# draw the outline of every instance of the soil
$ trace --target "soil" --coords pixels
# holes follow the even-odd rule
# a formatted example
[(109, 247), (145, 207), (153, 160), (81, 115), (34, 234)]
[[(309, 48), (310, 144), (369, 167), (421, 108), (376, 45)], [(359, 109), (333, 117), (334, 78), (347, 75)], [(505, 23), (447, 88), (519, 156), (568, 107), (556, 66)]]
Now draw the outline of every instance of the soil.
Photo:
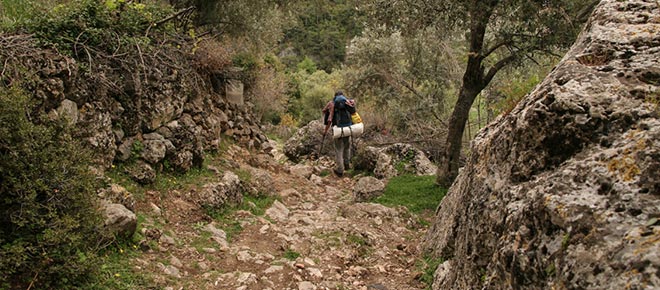
[[(271, 174), (276, 201), (263, 215), (255, 215), (248, 211), (237, 211), (220, 221), (211, 219), (204, 210), (192, 201), (190, 196), (194, 191), (147, 192), (145, 198), (137, 203), (137, 211), (146, 217), (140, 229), (146, 239), (139, 256), (131, 261), (137, 271), (152, 278), (157, 288), (168, 289), (425, 289), (426, 285), (419, 281), (422, 269), (420, 255), (417, 246), (426, 230), (419, 218), (402, 207), (390, 208), (375, 203), (354, 203), (351, 191), (357, 177), (338, 177), (331, 175), (309, 179), (289, 171), (292, 165), (274, 159), (258, 162), (243, 149), (233, 148), (238, 154), (233, 154), (231, 163), (243, 169), (257, 163)], [(316, 168), (331, 168), (332, 163), (329, 159), (315, 162)], [(209, 226), (216, 228), (222, 231), (209, 230)]]

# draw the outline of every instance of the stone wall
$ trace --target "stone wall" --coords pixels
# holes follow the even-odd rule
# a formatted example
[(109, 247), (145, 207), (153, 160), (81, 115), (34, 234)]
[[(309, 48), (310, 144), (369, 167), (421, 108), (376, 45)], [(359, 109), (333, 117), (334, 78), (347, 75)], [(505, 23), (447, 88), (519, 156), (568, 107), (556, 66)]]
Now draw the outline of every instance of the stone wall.
[[(232, 90), (229, 98), (224, 88), (244, 87), (231, 77), (223, 78), (222, 72), (197, 72), (192, 67), (191, 55), (184, 49), (178, 49), (172, 46), (164, 46), (155, 51), (145, 51), (135, 60), (128, 61), (119, 57), (93, 55), (81, 65), (75, 59), (52, 50), (39, 48), (35, 40), (27, 36), (4, 36), (4, 41), (10, 44), (0, 55), (0, 61), (8, 65), (1, 78), (5, 83), (18, 84), (28, 89), (33, 95), (39, 112), (48, 115), (51, 119), (66, 118), (76, 127), (76, 136), (87, 141), (96, 154), (100, 168), (108, 168), (115, 161), (131, 163), (142, 181), (148, 183), (153, 173), (166, 167), (180, 171), (185, 171), (196, 165), (201, 165), (205, 151), (217, 149), (223, 138), (230, 138), (247, 147), (259, 149), (267, 145), (267, 138), (252, 113), (252, 104), (243, 100), (242, 90)], [(34, 78), (20, 84), (26, 77), (24, 69), (29, 71), (27, 75)], [(225, 83), (232, 79), (230, 85), (214, 86), (216, 82)]]
[(660, 285), (660, 126), (658, 102), (660, 93), (660, 7), (656, 1), (630, 0), (626, 1), (604, 0), (597, 7), (590, 20), (572, 48), (550, 75), (509, 114), (501, 117), (482, 130), (472, 143), (472, 155), (437, 210), (435, 220), (424, 241), (424, 248), (445, 259), (435, 273), (433, 289), (657, 289)]

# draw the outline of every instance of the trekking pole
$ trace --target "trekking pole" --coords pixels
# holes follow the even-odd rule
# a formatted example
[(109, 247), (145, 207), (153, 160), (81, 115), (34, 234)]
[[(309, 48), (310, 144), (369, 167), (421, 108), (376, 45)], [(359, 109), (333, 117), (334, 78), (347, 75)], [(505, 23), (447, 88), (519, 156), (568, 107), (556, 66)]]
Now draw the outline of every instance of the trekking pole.
[(317, 160), (319, 160), (321, 155), (322, 150), (324, 145), (324, 141), (326, 137), (328, 130), (330, 126), (329, 124), (326, 124), (323, 135), (321, 144), (319, 150), (317, 154)]

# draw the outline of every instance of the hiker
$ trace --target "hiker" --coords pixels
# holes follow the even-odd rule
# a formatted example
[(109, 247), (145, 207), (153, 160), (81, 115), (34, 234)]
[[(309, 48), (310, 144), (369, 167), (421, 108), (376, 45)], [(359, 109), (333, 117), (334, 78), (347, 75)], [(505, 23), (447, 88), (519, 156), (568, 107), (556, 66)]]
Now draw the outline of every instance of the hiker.
[[(336, 91), (333, 100), (327, 103), (323, 110), (324, 116), (324, 120), (326, 124), (326, 133), (328, 128), (332, 126), (343, 127), (352, 126), (351, 114), (355, 112), (355, 104), (353, 100), (348, 100), (342, 91)], [(335, 156), (336, 167), (333, 172), (339, 177), (343, 176), (344, 170), (345, 170), (350, 168), (350, 136), (334, 138)]]

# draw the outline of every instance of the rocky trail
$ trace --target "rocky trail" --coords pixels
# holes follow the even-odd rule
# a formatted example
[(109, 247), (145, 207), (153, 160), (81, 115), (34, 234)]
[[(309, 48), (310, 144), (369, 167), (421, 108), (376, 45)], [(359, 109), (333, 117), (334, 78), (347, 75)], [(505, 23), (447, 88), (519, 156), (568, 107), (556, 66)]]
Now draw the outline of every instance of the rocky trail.
[[(220, 219), (211, 219), (202, 208), (190, 200), (196, 189), (187, 192), (174, 190), (165, 194), (156, 192), (147, 193), (144, 200), (138, 202), (136, 211), (146, 213), (140, 229), (146, 240), (142, 251), (131, 263), (139, 273), (146, 273), (155, 280), (158, 288), (173, 289), (425, 289), (426, 285), (417, 279), (422, 272), (417, 246), (426, 230), (417, 217), (402, 207), (392, 208), (373, 203), (356, 203), (352, 195), (355, 178), (330, 175), (321, 177), (312, 173), (325, 165), (301, 167), (272, 160), (257, 162), (272, 178), (274, 202), (257, 215), (248, 210), (237, 210)], [(251, 168), (249, 155), (245, 150), (234, 146), (230, 161), (234, 168)], [(248, 201), (252, 208), (259, 206)], [(325, 162), (326, 169), (332, 162)]]

